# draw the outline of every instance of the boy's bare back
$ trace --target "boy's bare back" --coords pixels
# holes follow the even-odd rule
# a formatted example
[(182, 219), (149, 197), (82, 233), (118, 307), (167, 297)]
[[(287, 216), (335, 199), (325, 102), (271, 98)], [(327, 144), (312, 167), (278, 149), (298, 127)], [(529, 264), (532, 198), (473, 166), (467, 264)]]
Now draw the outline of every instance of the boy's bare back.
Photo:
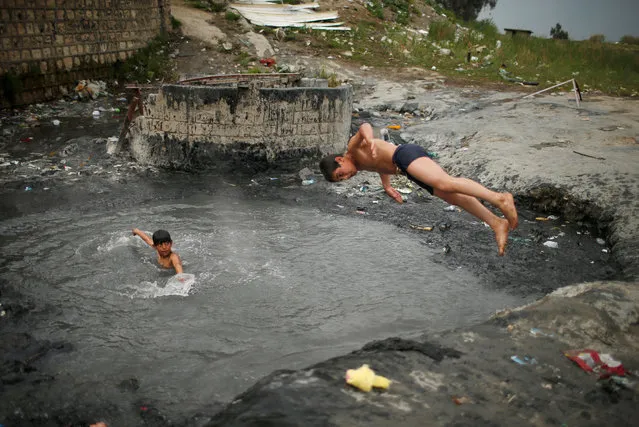
[[(380, 139), (373, 138), (370, 142), (375, 145), (374, 150), (372, 150), (368, 143), (357, 145), (351, 151), (350, 146), (348, 153), (351, 154), (353, 160), (359, 170), (363, 170), (375, 172), (382, 174), (397, 174), (397, 168), (392, 160), (393, 154), (395, 152), (396, 146)], [(375, 157), (373, 155), (374, 151)]]

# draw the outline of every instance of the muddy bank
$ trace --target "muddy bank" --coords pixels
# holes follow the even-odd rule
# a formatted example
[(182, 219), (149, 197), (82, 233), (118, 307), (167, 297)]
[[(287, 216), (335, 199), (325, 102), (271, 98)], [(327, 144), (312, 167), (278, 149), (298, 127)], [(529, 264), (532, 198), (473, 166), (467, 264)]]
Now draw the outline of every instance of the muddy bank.
[[(224, 425), (232, 426), (249, 425), (386, 425), (390, 422), (413, 426), (434, 425), (634, 425), (636, 416), (637, 390), (636, 378), (620, 384), (613, 379), (598, 380), (595, 374), (587, 374), (562, 354), (566, 349), (596, 347), (603, 351), (613, 351), (629, 371), (639, 368), (639, 360), (636, 356), (636, 325), (639, 320), (636, 283), (589, 283), (562, 289), (525, 308), (496, 314), (490, 321), (464, 331), (452, 331), (436, 336), (426, 336), (414, 341), (393, 338), (368, 344), (356, 352), (315, 365), (303, 370), (276, 372), (262, 380), (210, 420), (209, 426)], [(367, 363), (378, 373), (394, 381), (388, 390), (364, 393), (344, 384), (344, 372)], [(513, 362), (512, 355), (531, 363), (523, 365)]]

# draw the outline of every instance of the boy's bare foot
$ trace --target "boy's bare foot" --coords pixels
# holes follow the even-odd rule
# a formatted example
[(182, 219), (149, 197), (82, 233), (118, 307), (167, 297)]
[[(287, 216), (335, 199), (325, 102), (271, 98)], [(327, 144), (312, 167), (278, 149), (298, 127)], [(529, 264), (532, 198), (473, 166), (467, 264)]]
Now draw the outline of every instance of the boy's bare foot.
[(499, 256), (504, 256), (505, 248), (507, 243), (509, 231), (509, 224), (508, 220), (499, 218), (493, 229), (495, 233), (495, 238), (497, 242)]
[(511, 193), (501, 193), (501, 203), (499, 208), (506, 218), (510, 226), (510, 230), (516, 229), (518, 225), (518, 216), (515, 205), (513, 197)]

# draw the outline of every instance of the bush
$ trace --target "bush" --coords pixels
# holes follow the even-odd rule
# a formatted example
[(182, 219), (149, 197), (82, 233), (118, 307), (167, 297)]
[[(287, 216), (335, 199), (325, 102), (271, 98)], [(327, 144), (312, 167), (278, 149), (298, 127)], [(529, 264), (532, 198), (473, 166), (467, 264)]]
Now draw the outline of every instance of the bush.
[(227, 11), (225, 15), (225, 19), (229, 21), (236, 21), (240, 19), (240, 15), (235, 13), (231, 11)]
[(568, 40), (569, 38), (568, 33), (564, 30), (563, 30), (561, 26), (558, 22), (555, 27), (551, 28), (550, 33), (551, 37), (554, 39)]
[(639, 45), (639, 37), (635, 37), (630, 35), (625, 35), (620, 39), (620, 43), (628, 44)]
[(448, 40), (455, 40), (456, 26), (447, 20), (441, 20), (439, 21), (435, 21), (430, 24), (429, 33), (429, 38), (437, 41)]
[(182, 25), (182, 23), (172, 15), (171, 14), (170, 20), (171, 18), (171, 26), (174, 31), (179, 29)]
[(605, 36), (602, 34), (595, 34), (590, 36), (589, 41), (595, 43), (603, 43), (605, 40)]

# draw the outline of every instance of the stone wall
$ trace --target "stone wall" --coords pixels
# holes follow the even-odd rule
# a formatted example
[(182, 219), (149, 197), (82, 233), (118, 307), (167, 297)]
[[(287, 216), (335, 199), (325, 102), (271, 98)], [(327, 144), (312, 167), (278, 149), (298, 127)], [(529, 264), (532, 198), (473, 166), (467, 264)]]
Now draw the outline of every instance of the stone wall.
[(114, 63), (125, 60), (170, 26), (170, 0), (0, 0), (0, 98), (3, 106), (25, 104), (54, 98), (66, 92), (82, 79), (97, 79), (110, 77)]
[(263, 167), (276, 166), (285, 168), (289, 164), (293, 167), (326, 153), (343, 151), (349, 138), (352, 106), (352, 91), (350, 86), (332, 87), (260, 87), (254, 84), (247, 87), (225, 87), (166, 85), (157, 93), (146, 96), (143, 115), (137, 118), (131, 126), (130, 151), (134, 158), (142, 163), (175, 168), (205, 168), (223, 165), (233, 167), (238, 165)]

